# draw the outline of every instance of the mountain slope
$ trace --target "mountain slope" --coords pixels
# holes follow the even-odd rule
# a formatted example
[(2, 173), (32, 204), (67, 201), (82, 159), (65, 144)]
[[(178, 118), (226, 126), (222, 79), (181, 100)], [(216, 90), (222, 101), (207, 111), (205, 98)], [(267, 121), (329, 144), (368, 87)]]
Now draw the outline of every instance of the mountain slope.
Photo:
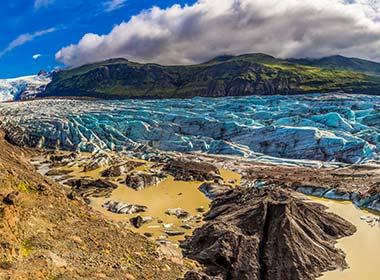
[(197, 96), (209, 97), (259, 95), (292, 94), (319, 92), (344, 91), (350, 93), (361, 93), (374, 94), (380, 91), (380, 77), (374, 77), (355, 72), (320, 68), (302, 65), (279, 59), (263, 54), (250, 54), (238, 56), (221, 56), (202, 64), (183, 66), (164, 66), (156, 64), (141, 64), (122, 59), (113, 59), (102, 62), (87, 65), (54, 73), (52, 82), (48, 85), (46, 91), (39, 97), (64, 96), (106, 98), (189, 98)]
[(344, 70), (358, 72), (370, 75), (380, 75), (380, 63), (375, 62), (361, 59), (357, 58), (350, 58), (338, 55), (334, 56), (331, 56), (318, 59), (311, 59), (307, 58), (301, 59), (291, 59), (290, 61), (294, 63), (315, 67), (317, 67), (335, 70)]

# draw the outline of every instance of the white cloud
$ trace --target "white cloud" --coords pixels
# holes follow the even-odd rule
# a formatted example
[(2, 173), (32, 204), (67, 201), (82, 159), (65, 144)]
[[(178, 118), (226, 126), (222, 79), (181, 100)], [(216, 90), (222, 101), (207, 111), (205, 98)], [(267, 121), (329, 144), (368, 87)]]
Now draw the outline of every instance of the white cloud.
[(380, 0), (344, 0), (343, 2), (347, 4), (349, 4), (353, 7), (359, 10), (361, 10), (370, 18), (376, 21), (380, 21)]
[(41, 56), (42, 58), (42, 54), (36, 54), (31, 57), (35, 60), (36, 60), (40, 58)]
[(106, 12), (110, 12), (121, 8), (125, 5), (126, 0), (110, 0), (103, 3)]
[(40, 9), (40, 8), (48, 6), (54, 3), (55, 0), (34, 0), (34, 8), (36, 9)]
[(61, 49), (56, 55), (57, 60), (72, 66), (115, 57), (122, 57), (141, 62), (153, 62), (167, 64), (185, 64), (204, 61), (217, 55), (262, 52), (281, 57), (316, 57), (337, 54), (380, 60), (380, 24), (377, 19), (380, 0), (222, 0), (198, 0), (195, 4), (183, 6), (175, 5), (166, 9), (154, 7), (133, 17), (128, 21), (114, 27), (109, 34), (103, 35), (88, 33), (78, 43)]
[(0, 58), (6, 54), (7, 53), (18, 47), (23, 45), (33, 40), (38, 37), (54, 32), (58, 29), (54, 28), (50, 28), (48, 29), (42, 30), (32, 33), (25, 33), (18, 36), (17, 38), (10, 42), (6, 48), (0, 51)]

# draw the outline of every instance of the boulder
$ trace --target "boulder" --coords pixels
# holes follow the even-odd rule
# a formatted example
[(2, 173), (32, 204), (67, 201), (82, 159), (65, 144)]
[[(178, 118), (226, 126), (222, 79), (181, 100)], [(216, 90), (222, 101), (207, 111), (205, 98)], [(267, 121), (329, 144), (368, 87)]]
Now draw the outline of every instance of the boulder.
[(109, 211), (113, 213), (120, 214), (132, 214), (144, 212), (148, 209), (147, 208), (146, 206), (130, 204), (121, 202), (114, 201), (110, 200), (112, 201), (107, 201), (107, 202), (103, 204), (103, 207), (107, 209)]
[(169, 236), (180, 236), (185, 234), (185, 232), (184, 231), (176, 230), (166, 230), (165, 233), (166, 234)]
[(3, 202), (8, 205), (16, 205), (20, 200), (20, 193), (18, 191), (14, 191), (8, 194), (4, 197)]
[(84, 167), (84, 171), (87, 172), (95, 170), (106, 166), (110, 164), (111, 160), (110, 156), (108, 154), (104, 153), (98, 153), (100, 154), (96, 154)]
[(183, 181), (208, 181), (217, 179), (221, 177), (220, 172), (218, 168), (208, 163), (202, 162), (189, 161), (175, 160), (171, 160), (162, 170), (173, 176), (176, 180)]
[(122, 166), (113, 166), (109, 168), (102, 172), (101, 176), (104, 177), (121, 177), (124, 172)]
[(133, 172), (135, 173), (128, 174), (126, 177), (125, 184), (129, 187), (134, 189), (138, 191), (151, 186), (156, 185), (165, 179), (164, 175), (160, 173), (155, 173), (137, 172)]
[(68, 163), (73, 161), (79, 158), (80, 154), (78, 153), (69, 153), (71, 154), (54, 155), (50, 156), (50, 161), (54, 163)]
[(135, 169), (140, 166), (144, 165), (146, 163), (131, 161), (129, 161), (125, 163), (120, 165), (113, 166), (109, 168), (102, 172), (102, 177), (119, 177)]
[(234, 188), (229, 185), (221, 184), (217, 183), (205, 182), (199, 188), (200, 191), (204, 193), (207, 197), (213, 200), (214, 199), (219, 196), (224, 194)]
[(135, 228), (139, 228), (143, 225), (144, 221), (142, 217), (140, 216), (136, 216), (138, 217), (134, 217), (130, 219), (130, 222)]
[(164, 213), (168, 214), (166, 215), (175, 216), (180, 219), (187, 218), (190, 216), (190, 213), (180, 208), (171, 208), (173, 209), (169, 209)]
[(95, 197), (106, 197), (113, 193), (111, 192), (119, 186), (107, 180), (100, 179), (96, 180), (86, 179), (72, 179), (65, 182), (66, 185), (71, 186), (74, 191), (75, 191), (81, 196), (85, 198), (92, 196)]

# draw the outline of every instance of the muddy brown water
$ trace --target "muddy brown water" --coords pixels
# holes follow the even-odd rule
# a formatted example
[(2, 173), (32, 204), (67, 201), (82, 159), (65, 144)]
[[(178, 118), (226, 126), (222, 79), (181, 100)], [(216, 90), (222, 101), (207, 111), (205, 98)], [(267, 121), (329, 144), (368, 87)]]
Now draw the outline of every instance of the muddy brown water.
[[(111, 197), (106, 199), (102, 198), (93, 198), (91, 203), (94, 208), (110, 218), (120, 221), (129, 221), (129, 219), (136, 216), (136, 214), (115, 214), (102, 207), (105, 201), (112, 200), (147, 206), (148, 210), (140, 215), (143, 217), (151, 217), (155, 218), (152, 222), (145, 224), (139, 229), (131, 228), (134, 232), (153, 234), (153, 238), (159, 238), (164, 234), (165, 230), (183, 231), (186, 235), (191, 235), (194, 229), (184, 229), (181, 226), (187, 223), (176, 217), (165, 214), (166, 210), (173, 208), (180, 208), (190, 213), (190, 216), (203, 215), (196, 210), (201, 207), (207, 212), (211, 201), (198, 189), (202, 182), (193, 181), (189, 182), (179, 181), (175, 181), (173, 177), (169, 176), (166, 180), (154, 186), (149, 187), (139, 191), (136, 191), (122, 184), (113, 192)], [(220, 170), (221, 175), (226, 182), (233, 180), (238, 184), (240, 180), (240, 175), (236, 173), (226, 170)], [(167, 238), (172, 241), (184, 240), (184, 235), (179, 236), (171, 236)], [(188, 223), (195, 227), (199, 227), (203, 222), (197, 223)]]
[[(203, 214), (196, 210), (202, 207), (204, 211), (208, 211), (211, 200), (206, 197), (198, 188), (203, 182), (193, 181), (188, 182), (180, 181), (176, 181), (170, 176), (159, 184), (151, 186), (139, 191), (133, 189), (118, 181), (126, 178), (125, 176), (112, 179), (112, 182), (118, 185), (118, 188), (113, 191), (110, 197), (91, 198), (91, 206), (97, 211), (114, 220), (125, 223), (131, 230), (142, 234), (147, 233), (152, 234), (152, 238), (159, 239), (165, 234), (165, 231), (182, 231), (184, 235), (170, 236), (165, 239), (176, 242), (183, 240), (186, 235), (191, 235), (194, 229), (202, 225), (201, 221), (196, 222), (194, 221), (186, 222), (174, 216), (170, 216), (165, 213), (168, 209), (176, 208), (180, 208), (190, 213), (191, 216), (197, 216), (202, 217)], [(146, 212), (138, 214), (116, 214), (109, 211), (102, 206), (105, 202), (110, 200), (131, 204), (143, 205), (148, 207)], [(70, 168), (66, 167), (52, 168), (57, 170), (64, 169), (72, 169), (71, 178), (88, 178), (97, 179), (101, 178), (101, 174), (107, 167), (101, 168), (88, 172), (83, 172), (83, 166), (75, 166)], [(240, 184), (241, 175), (237, 173), (228, 170), (220, 169), (221, 175), (225, 182), (234, 185)], [(141, 228), (137, 229), (129, 224), (129, 220), (139, 215), (145, 217), (153, 217), (152, 221), (143, 225)], [(125, 160), (131, 160), (145, 163), (145, 165), (138, 167), (132, 171), (148, 171), (153, 164), (140, 160), (125, 158)], [(45, 165), (40, 165), (39, 172), (46, 173), (50, 168)], [(44, 162), (44, 157), (35, 157), (34, 162)], [(183, 228), (184, 225), (190, 225), (193, 229)], [(53, 179), (58, 179), (57, 176), (52, 176)], [(82, 156), (89, 156), (86, 153)]]
[(341, 248), (346, 254), (346, 258), (349, 268), (344, 270), (338, 270), (327, 272), (317, 280), (371, 280), (380, 279), (379, 268), (380, 270), (380, 228), (379, 224), (372, 227), (365, 221), (360, 218), (363, 217), (370, 216), (379, 217), (369, 212), (361, 210), (357, 208), (350, 202), (343, 202), (312, 197), (310, 197), (310, 200), (320, 203), (328, 207), (330, 212), (334, 213), (346, 219), (356, 226), (357, 231), (354, 235), (338, 240), (337, 247)]

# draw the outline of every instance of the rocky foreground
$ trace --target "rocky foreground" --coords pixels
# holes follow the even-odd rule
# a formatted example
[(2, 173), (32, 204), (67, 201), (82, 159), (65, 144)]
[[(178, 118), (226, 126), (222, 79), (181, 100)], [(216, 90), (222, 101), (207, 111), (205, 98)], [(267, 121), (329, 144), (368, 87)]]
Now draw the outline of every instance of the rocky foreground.
[[(102, 152), (90, 154), (48, 151), (38, 152), (14, 147), (1, 138), (0, 175), (3, 219), (0, 275), (7, 279), (49, 279), (53, 277), (60, 279), (177, 279), (186, 273), (185, 279), (314, 279), (325, 271), (346, 267), (345, 253), (335, 247), (336, 239), (355, 233), (355, 227), (341, 218), (327, 212), (325, 207), (301, 200), (294, 191), (334, 198), (363, 202), (362, 207), (378, 210), (379, 192), (376, 184), (380, 176), (376, 165), (329, 166), (309, 167), (300, 163), (277, 165), (233, 157), (167, 152), (149, 152), (138, 150), (118, 153)], [(164, 216), (178, 220), (178, 228), (171, 228), (169, 223), (145, 215), (146, 205), (110, 199), (118, 189), (127, 188), (137, 193), (147, 189), (154, 190), (168, 178), (173, 178), (174, 182), (198, 182), (197, 188), (213, 201), (210, 211), (206, 213), (204, 223), (201, 216), (207, 209), (198, 207), (196, 216), (180, 208), (168, 209)], [(104, 198), (103, 208), (117, 215), (125, 215), (130, 228), (138, 228), (146, 224), (159, 223), (162, 231), (157, 239), (150, 232), (142, 231), (146, 237), (128, 231), (125, 224), (108, 219), (90, 207), (92, 200)], [(182, 244), (185, 256), (184, 260), (176, 249), (167, 245), (173, 236), (181, 236), (195, 228), (195, 233)], [(221, 170), (231, 170), (242, 175), (241, 181), (229, 180)], [(47, 176), (41, 176), (26, 160), (37, 157), (41, 160), (36, 166)], [(199, 270), (186, 257), (203, 264), (203, 270)], [(58, 185), (46, 177), (62, 183)]]
[(165, 256), (159, 253), (157, 245), (149, 241), (145, 237), (135, 234), (113, 222), (107, 221), (86, 204), (80, 197), (70, 199), (62, 187), (38, 174), (33, 166), (28, 163), (26, 158), (30, 156), (28, 150), (17, 148), (4, 141), (4, 136), (1, 132), (0, 139), (0, 235), (1, 239), (0, 250), (0, 279), (7, 279), (114, 279), (177, 279), (186, 269), (184, 264), (180, 265), (167, 260)]
[(346, 267), (345, 254), (335, 247), (336, 240), (353, 234), (356, 230), (352, 224), (333, 214), (326, 212), (326, 208), (318, 204), (308, 203), (296, 198), (292, 192), (279, 189), (260, 189), (237, 189), (217, 198), (213, 203), (205, 218), (206, 224), (194, 232), (193, 236), (181, 244), (187, 256), (198, 261), (205, 266), (205, 273), (192, 271), (186, 274), (186, 279), (240, 279), (245, 280), (288, 279), (311, 280), (321, 275), (322, 272)]

